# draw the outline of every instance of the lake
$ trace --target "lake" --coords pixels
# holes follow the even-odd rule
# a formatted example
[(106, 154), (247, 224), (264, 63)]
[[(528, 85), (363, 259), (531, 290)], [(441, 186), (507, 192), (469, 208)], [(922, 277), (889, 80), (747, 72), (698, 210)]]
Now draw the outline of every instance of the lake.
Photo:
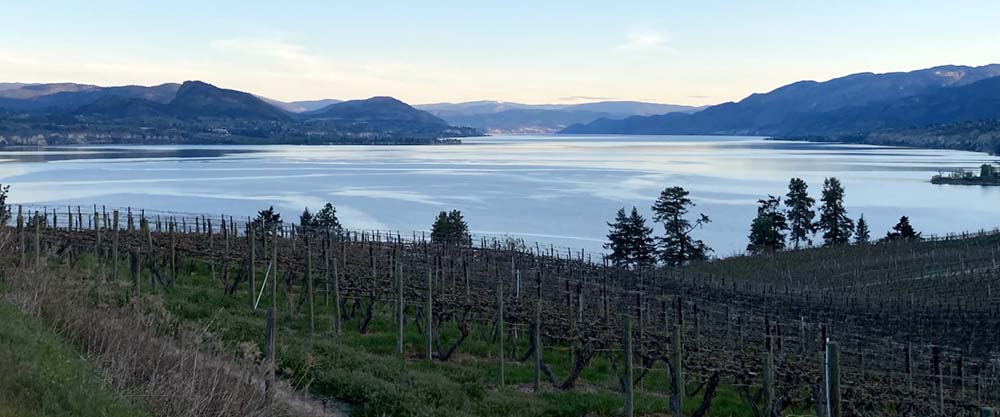
[(439, 146), (227, 146), (55, 147), (27, 150), (0, 149), (0, 183), (12, 185), (10, 202), (53, 206), (80, 205), (132, 206), (167, 212), (221, 214), (246, 217), (272, 204), (287, 219), (295, 219), (305, 206), (314, 211), (329, 200), (337, 207), (340, 219), (348, 228), (411, 231), (427, 230), (439, 210), (461, 209), (475, 234), (506, 234), (557, 246), (601, 251), (608, 225), (619, 207), (638, 206), (645, 214), (663, 187), (679, 185), (689, 190), (697, 206), (692, 211), (706, 213), (713, 221), (697, 232), (721, 257), (743, 250), (757, 200), (770, 194), (785, 195), (789, 177), (801, 177), (809, 183), (812, 196), (818, 200), (824, 177), (837, 176), (846, 188), (846, 205), (853, 219), (863, 213), (871, 226), (873, 237), (882, 236), (903, 215), (910, 216), (915, 229), (929, 235), (1000, 227), (1000, 187), (931, 185), (931, 175), (957, 168), (974, 168), (997, 159), (986, 154), (953, 151), (774, 141), (745, 137), (681, 136), (499, 136), (465, 139), (465, 145)]

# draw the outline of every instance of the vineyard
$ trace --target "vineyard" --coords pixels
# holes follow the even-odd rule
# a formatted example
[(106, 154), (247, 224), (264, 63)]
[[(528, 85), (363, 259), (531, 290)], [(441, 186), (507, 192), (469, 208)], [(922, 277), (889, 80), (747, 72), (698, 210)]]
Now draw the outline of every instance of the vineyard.
[[(339, 410), (354, 415), (646, 415), (985, 416), (1000, 403), (1000, 292), (1000, 235), (997, 231), (904, 242), (811, 249), (725, 259), (676, 268), (618, 269), (582, 252), (542, 247), (508, 239), (480, 239), (470, 246), (439, 246), (418, 236), (381, 232), (334, 232), (205, 216), (154, 215), (131, 210), (79, 209), (26, 211), (18, 207), (10, 226), (15, 248), (6, 255), (20, 270), (61, 266), (86, 271), (91, 280), (116, 284), (102, 290), (109, 308), (125, 308), (135, 297), (159, 297), (174, 320), (204, 324), (231, 350), (249, 347), (263, 371), (260, 389), (268, 399), (277, 381), (284, 381)], [(333, 372), (358, 350), (387, 369), (357, 363), (358, 371)], [(405, 379), (414, 371), (431, 382)]]

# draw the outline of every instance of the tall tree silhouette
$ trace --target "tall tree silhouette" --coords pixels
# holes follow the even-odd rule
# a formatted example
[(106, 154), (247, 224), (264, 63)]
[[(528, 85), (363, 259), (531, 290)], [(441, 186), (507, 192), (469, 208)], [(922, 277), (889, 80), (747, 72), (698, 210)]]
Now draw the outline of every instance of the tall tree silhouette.
[(771, 252), (784, 249), (786, 240), (785, 233), (789, 228), (785, 215), (781, 209), (781, 198), (772, 195), (765, 199), (758, 200), (759, 205), (756, 218), (752, 221), (747, 251), (753, 253)]
[(603, 247), (612, 251), (608, 257), (614, 265), (622, 267), (631, 268), (654, 263), (656, 250), (654, 240), (652, 236), (653, 229), (647, 226), (645, 218), (638, 212), (637, 208), (633, 207), (630, 214), (626, 214), (624, 207), (619, 209), (613, 222), (608, 223), (610, 229), (607, 236), (609, 241)]
[(899, 220), (897, 224), (893, 226), (892, 230), (887, 233), (885, 240), (891, 241), (906, 240), (917, 240), (921, 238), (921, 233), (916, 232), (910, 223), (908, 216), (902, 216)]
[(815, 231), (814, 221), (815, 213), (813, 208), (815, 204), (815, 200), (808, 195), (808, 186), (805, 181), (799, 178), (792, 178), (789, 183), (785, 204), (788, 209), (787, 216), (790, 228), (789, 238), (797, 250), (802, 243), (811, 244), (811, 236)]
[(330, 203), (326, 203), (313, 217), (313, 221), (314, 225), (324, 231), (328, 230), (333, 233), (338, 234), (342, 233), (343, 229), (337, 217), (335, 207)]
[(668, 187), (662, 191), (652, 208), (654, 221), (663, 224), (665, 235), (659, 238), (661, 259), (668, 265), (683, 265), (691, 261), (706, 259), (711, 249), (700, 240), (692, 238), (691, 231), (711, 221), (705, 214), (700, 214), (698, 219), (693, 222), (686, 219), (689, 209), (696, 205), (688, 198), (689, 192), (680, 187)]
[(431, 235), (432, 242), (442, 244), (464, 246), (469, 245), (471, 239), (468, 228), (463, 216), (459, 210), (452, 210), (451, 212), (441, 211), (432, 226)]
[(821, 198), (822, 204), (820, 208), (820, 218), (816, 228), (823, 232), (824, 245), (828, 246), (848, 244), (855, 228), (853, 222), (848, 216), (843, 202), (845, 191), (839, 180), (833, 176), (825, 179)]
[(859, 218), (856, 225), (855, 234), (855, 243), (861, 245), (867, 244), (871, 240), (870, 234), (870, 230), (866, 220), (863, 214)]

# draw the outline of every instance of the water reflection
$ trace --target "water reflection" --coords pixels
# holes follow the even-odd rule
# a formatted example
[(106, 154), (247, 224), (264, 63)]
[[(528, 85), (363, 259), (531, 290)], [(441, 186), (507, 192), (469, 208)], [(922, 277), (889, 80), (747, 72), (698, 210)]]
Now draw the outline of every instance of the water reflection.
[(179, 158), (183, 159), (198, 158), (214, 158), (256, 152), (248, 149), (205, 147), (186, 148), (156, 147), (141, 147), (129, 148), (125, 147), (71, 146), (35, 147), (5, 146), (0, 148), (0, 163), (8, 162), (21, 162), (32, 163), (95, 159), (120, 159)]
[(608, 221), (620, 206), (636, 206), (648, 214), (649, 206), (665, 186), (679, 185), (691, 190), (697, 212), (707, 213), (714, 221), (698, 233), (723, 255), (742, 250), (757, 199), (769, 194), (784, 195), (789, 177), (805, 178), (817, 200), (824, 176), (839, 176), (847, 189), (847, 205), (853, 218), (864, 213), (875, 235), (883, 234), (902, 215), (909, 215), (918, 229), (929, 234), (1000, 226), (1000, 187), (989, 188), (931, 185), (928, 181), (933, 174), (958, 168), (971, 168), (996, 159), (979, 153), (850, 145), (768, 141), (747, 137), (593, 136), (500, 136), (470, 139), (460, 146), (119, 146), (0, 149), (0, 183), (13, 184), (11, 201), (57, 206), (102, 204), (151, 208), (164, 211), (252, 215), (259, 209), (273, 204), (287, 218), (295, 218), (306, 205), (314, 210), (329, 200), (335, 204), (343, 222), (350, 227), (409, 231), (426, 229), (439, 210), (462, 209), (474, 231), (509, 234), (600, 252)]

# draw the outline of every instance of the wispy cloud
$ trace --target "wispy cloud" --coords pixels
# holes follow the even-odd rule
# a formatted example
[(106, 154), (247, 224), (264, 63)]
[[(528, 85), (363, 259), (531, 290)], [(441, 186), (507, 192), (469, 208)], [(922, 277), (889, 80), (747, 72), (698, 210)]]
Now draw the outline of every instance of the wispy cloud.
[(667, 44), (670, 39), (666, 34), (660, 31), (650, 30), (635, 30), (627, 34), (625, 41), (619, 44), (616, 49), (620, 51), (640, 51), (663, 50), (667, 50)]
[(615, 100), (620, 99), (616, 97), (602, 96), (594, 96), (578, 95), (576, 96), (567, 96), (558, 98), (561, 101), (567, 102), (590, 101), (604, 101)]
[(318, 56), (309, 53), (304, 46), (292, 43), (276, 40), (245, 38), (229, 38), (227, 39), (218, 39), (211, 42), (211, 46), (216, 49), (280, 61), (285, 64), (304, 65), (317, 65), (322, 63), (322, 59)]

